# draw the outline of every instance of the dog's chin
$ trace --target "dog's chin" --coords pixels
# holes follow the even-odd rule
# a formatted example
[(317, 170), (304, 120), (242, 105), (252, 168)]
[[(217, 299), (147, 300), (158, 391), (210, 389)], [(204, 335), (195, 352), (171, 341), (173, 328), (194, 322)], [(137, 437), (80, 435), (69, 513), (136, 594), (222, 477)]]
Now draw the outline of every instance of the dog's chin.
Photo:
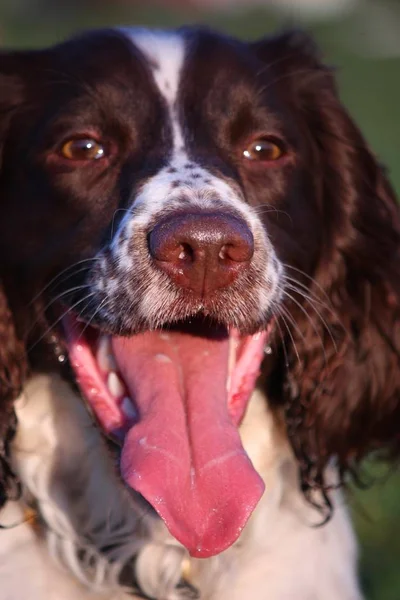
[(234, 328), (202, 316), (166, 324), (158, 330), (142, 332), (129, 337), (109, 334), (80, 322), (70, 312), (63, 320), (70, 361), (81, 392), (103, 432), (121, 446), (121, 474), (126, 484), (145, 498), (160, 515), (172, 535), (185, 546), (193, 557), (207, 557), (217, 554), (228, 547), (237, 539), (263, 493), (264, 486), (243, 448), (238, 430), (258, 377), (265, 347), (273, 327), (272, 319), (263, 331), (243, 336)]

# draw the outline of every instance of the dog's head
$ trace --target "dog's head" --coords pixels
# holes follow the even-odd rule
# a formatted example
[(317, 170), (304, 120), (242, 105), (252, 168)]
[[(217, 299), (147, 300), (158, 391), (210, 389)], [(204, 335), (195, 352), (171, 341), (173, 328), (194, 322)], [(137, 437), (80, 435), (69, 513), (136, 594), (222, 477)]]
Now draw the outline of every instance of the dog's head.
[(236, 539), (263, 492), (263, 484), (243, 450), (237, 430), (259, 373), (265, 346), (269, 351), (262, 380), (272, 404), (284, 411), (305, 488), (324, 484), (323, 470), (332, 455), (343, 470), (382, 442), (396, 443), (395, 413), (399, 407), (398, 369), (399, 217), (392, 191), (363, 138), (339, 102), (330, 70), (323, 67), (309, 41), (294, 33), (249, 45), (205, 30), (187, 29), (172, 33), (135, 30), (92, 32), (47, 50), (4, 53), (1, 58), (0, 137), (0, 261), (4, 303), (4, 339), (14, 352), (4, 353), (2, 369), (9, 400), (24, 378), (22, 369), (10, 384), (8, 374), (25, 362), (33, 368), (50, 368), (49, 347), (61, 362), (68, 356), (81, 390), (104, 432), (122, 446), (121, 471), (125, 482), (152, 503), (174, 535), (196, 556), (208, 556), (223, 550)]

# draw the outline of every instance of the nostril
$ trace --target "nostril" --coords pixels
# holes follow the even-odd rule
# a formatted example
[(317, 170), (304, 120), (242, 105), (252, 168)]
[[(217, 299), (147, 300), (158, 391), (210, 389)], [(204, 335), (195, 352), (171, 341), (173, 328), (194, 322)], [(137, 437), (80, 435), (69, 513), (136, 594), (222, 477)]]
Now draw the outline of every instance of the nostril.
[(182, 243), (179, 247), (180, 251), (179, 252), (178, 259), (185, 262), (192, 262), (195, 258), (195, 254), (193, 249), (190, 245), (186, 243)]
[(219, 259), (223, 261), (225, 260), (227, 256), (226, 255), (226, 245), (223, 245), (220, 250), (218, 255)]
[(246, 237), (239, 240), (235, 240), (234, 242), (223, 245), (220, 250), (218, 256), (221, 261), (228, 262), (233, 262), (242, 263), (249, 262), (253, 255), (254, 251), (253, 238), (249, 236), (247, 240)]

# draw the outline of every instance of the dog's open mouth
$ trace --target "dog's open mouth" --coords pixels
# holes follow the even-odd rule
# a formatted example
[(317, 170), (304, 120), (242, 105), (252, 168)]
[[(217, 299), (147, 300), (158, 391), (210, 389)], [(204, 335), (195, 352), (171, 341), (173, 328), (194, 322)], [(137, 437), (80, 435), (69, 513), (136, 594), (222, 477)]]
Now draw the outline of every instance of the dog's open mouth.
[(172, 535), (184, 545), (194, 557), (206, 557), (215, 555), (228, 547), (236, 540), (262, 495), (265, 487), (242, 446), (238, 429), (258, 375), (269, 330), (249, 336), (240, 336), (237, 331), (203, 325), (201, 334), (190, 327), (150, 331), (129, 338), (99, 334), (70, 318), (65, 321), (71, 362), (81, 390), (106, 434), (118, 439), (122, 446), (121, 471), (125, 482), (147, 499), (163, 519)]

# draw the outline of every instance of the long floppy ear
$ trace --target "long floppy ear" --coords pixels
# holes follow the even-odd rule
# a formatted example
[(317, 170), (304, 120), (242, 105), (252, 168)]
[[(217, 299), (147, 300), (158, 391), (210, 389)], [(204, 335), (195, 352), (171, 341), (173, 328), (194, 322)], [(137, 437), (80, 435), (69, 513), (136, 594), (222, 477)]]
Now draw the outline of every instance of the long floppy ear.
[[(20, 394), (27, 371), (27, 359), (24, 344), (17, 334), (12, 312), (8, 301), (3, 274), (5, 267), (5, 259), (0, 257), (0, 508), (14, 491), (16, 482), (8, 461), (9, 444), (15, 432), (16, 422), (13, 406), (14, 401)], [(19, 78), (13, 72), (12, 64), (13, 60), (13, 54), (0, 53), (0, 220), (2, 212), (1, 190), (2, 168), (2, 158), (10, 120), (21, 100), (22, 88)]]
[[(383, 449), (393, 456), (400, 454), (400, 214), (394, 193), (383, 170), (339, 99), (332, 71), (322, 65), (312, 42), (300, 33), (290, 33), (255, 45), (256, 51), (272, 70), (277, 69), (277, 85), (281, 85), (282, 92), (291, 98), (307, 130), (313, 162), (311, 166), (315, 193), (321, 210), (322, 244), (317, 270), (298, 287), (297, 301), (302, 302), (303, 311), (293, 304), (289, 307), (297, 322), (285, 344), (289, 347), (288, 367), (283, 365), (283, 356), (275, 371), (271, 393), (285, 408), (288, 431), (295, 454), (299, 461), (303, 490), (328, 488), (324, 475), (327, 464), (335, 458), (341, 475), (353, 470), (368, 452)], [(301, 292), (306, 281), (309, 286), (308, 299)], [(292, 281), (300, 275), (289, 268), (288, 274)], [(311, 309), (310, 301), (317, 310)]]
[(27, 363), (24, 345), (18, 338), (3, 286), (0, 281), (0, 507), (3, 505), (15, 487), (14, 477), (8, 461), (9, 444), (14, 434), (16, 425), (13, 403), (20, 393), (24, 382), (27, 370)]

